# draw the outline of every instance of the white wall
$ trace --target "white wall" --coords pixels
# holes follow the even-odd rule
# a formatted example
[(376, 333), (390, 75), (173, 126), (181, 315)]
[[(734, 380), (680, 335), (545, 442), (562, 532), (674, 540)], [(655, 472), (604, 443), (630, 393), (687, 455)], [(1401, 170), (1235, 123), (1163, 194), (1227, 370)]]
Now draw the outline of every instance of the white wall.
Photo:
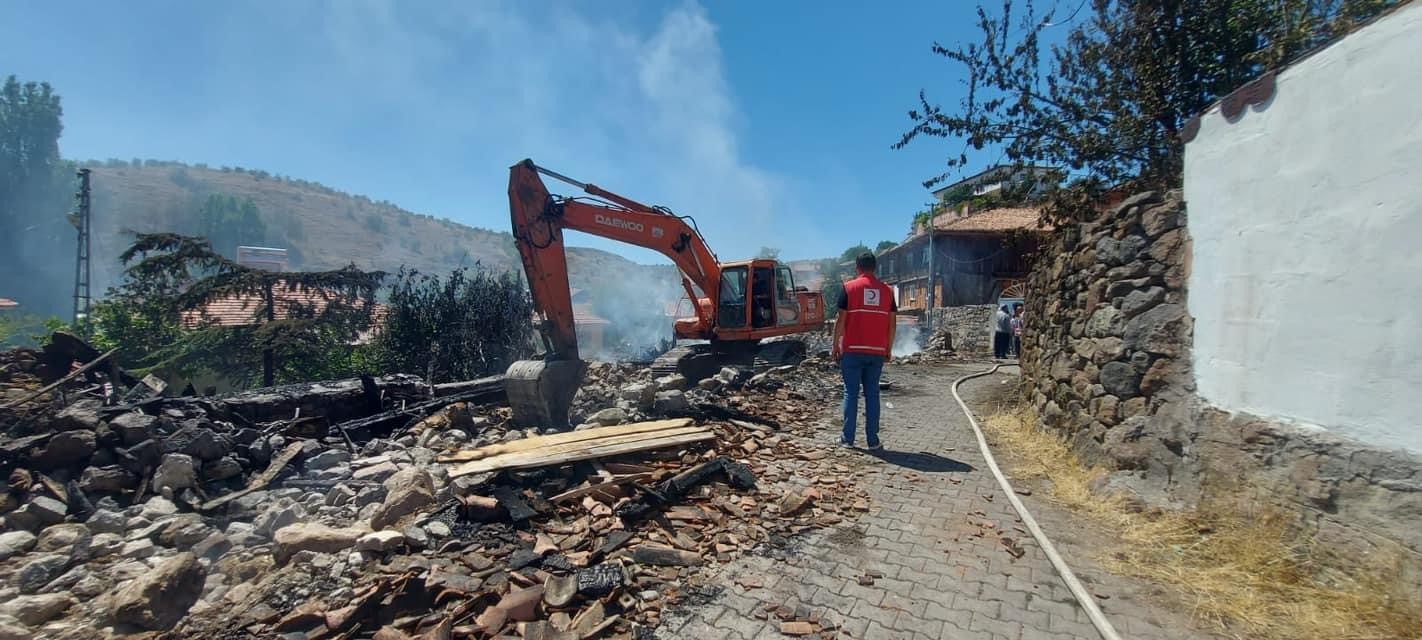
[(1216, 107), (1203, 116), (1198, 135), (1185, 149), (1185, 189), (1194, 256), (1187, 303), (1195, 318), (1194, 365), (1200, 395), (1218, 407), (1311, 424), (1372, 444), (1422, 453), (1422, 2), (1413, 3), (1280, 73), (1272, 100), (1246, 109), (1236, 122), (1228, 122)]

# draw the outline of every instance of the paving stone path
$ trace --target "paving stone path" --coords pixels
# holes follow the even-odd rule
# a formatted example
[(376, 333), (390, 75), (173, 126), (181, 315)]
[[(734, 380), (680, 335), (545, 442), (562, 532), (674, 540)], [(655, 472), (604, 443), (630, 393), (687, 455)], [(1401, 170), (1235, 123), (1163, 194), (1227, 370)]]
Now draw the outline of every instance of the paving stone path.
[[(879, 639), (1059, 639), (1100, 637), (1005, 499), (978, 451), (969, 425), (948, 392), (952, 379), (984, 365), (954, 365), (929, 368), (892, 368), (885, 374), (895, 382), (893, 391), (885, 394), (883, 454), (845, 450), (844, 463), (859, 469), (873, 504), (870, 512), (859, 519), (807, 537), (788, 557), (747, 556), (718, 569), (712, 581), (723, 589), (707, 604), (668, 613), (656, 636), (662, 638), (760, 639), (781, 637), (777, 618), (759, 619), (768, 605), (783, 604), (840, 624), (840, 637)], [(1098, 593), (1110, 595), (1100, 604), (1122, 637), (1147, 640), (1212, 637), (1190, 629), (1185, 615), (1148, 604), (1142, 587), (1096, 569), (1069, 549), (1060, 549), (1083, 581)], [(1016, 379), (1003, 375), (964, 383), (970, 405), (998, 395), (993, 387)], [(750, 576), (764, 586), (746, 590), (736, 579)], [(826, 422), (822, 439), (834, 439), (837, 429)], [(863, 586), (859, 577), (871, 573), (882, 576)], [(828, 419), (835, 400), (826, 398)]]

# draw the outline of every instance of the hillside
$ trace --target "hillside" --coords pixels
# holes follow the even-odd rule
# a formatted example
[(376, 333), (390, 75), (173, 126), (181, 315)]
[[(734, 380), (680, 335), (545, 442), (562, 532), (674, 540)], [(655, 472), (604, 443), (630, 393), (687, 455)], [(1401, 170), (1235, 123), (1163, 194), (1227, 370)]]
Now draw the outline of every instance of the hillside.
[[(208, 195), (219, 194), (252, 199), (267, 230), (266, 244), (289, 248), (294, 270), (320, 270), (337, 268), (353, 262), (357, 267), (395, 272), (403, 265), (425, 272), (444, 274), (455, 268), (477, 264), (497, 270), (522, 270), (510, 233), (470, 227), (454, 222), (404, 210), (395, 205), (337, 191), (313, 182), (275, 176), (259, 171), (151, 161), (139, 164), (112, 161), (85, 163), (92, 170), (93, 208), (93, 257), (95, 294), (117, 281), (122, 271), (118, 259), (134, 232), (170, 231), (200, 234), (196, 213)], [(607, 251), (570, 247), (569, 259), (574, 287), (588, 287), (591, 274), (620, 273), (627, 269), (676, 290), (675, 274), (671, 267), (639, 265)], [(216, 247), (230, 255), (233, 247)]]

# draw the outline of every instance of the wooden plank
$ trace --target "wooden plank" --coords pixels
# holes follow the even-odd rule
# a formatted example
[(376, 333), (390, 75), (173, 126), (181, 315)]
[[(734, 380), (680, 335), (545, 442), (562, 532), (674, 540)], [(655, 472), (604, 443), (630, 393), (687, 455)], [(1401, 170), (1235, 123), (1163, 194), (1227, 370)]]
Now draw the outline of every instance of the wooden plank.
[[(280, 474), (281, 470), (297, 456), (303, 448), (304, 442), (298, 441), (288, 444), (283, 451), (273, 458), (268, 467), (258, 475), (253, 477), (246, 488), (206, 502), (198, 506), (199, 511), (210, 511), (248, 494), (266, 487), (276, 476)], [(140, 485), (140, 494), (143, 486), (147, 485), (149, 478), (145, 478), (144, 485)]]
[[(594, 441), (583, 447), (549, 454), (530, 452), (471, 461), (454, 467), (450, 472), (451, 477), (505, 469), (532, 468), (614, 456), (634, 452), (683, 445), (708, 440), (713, 440), (718, 436), (709, 430), (698, 428), (690, 428), (671, 434), (661, 434), (625, 442), (611, 443)], [(624, 438), (638, 438), (635, 434)]]
[(433, 396), (442, 397), (460, 394), (465, 392), (503, 385), (503, 375), (498, 375), (473, 380), (436, 384), (432, 386)]
[[(699, 427), (684, 427), (675, 429), (615, 436), (591, 441), (567, 443), (537, 450), (518, 452), (485, 458), (464, 463), (455, 467), (454, 471), (460, 475), (505, 469), (527, 468), (606, 457), (616, 453), (597, 453), (615, 447), (631, 446), (621, 452), (630, 452), (675, 445), (681, 442), (688, 442), (714, 438), (715, 434), (707, 429)], [(660, 443), (653, 446), (636, 446), (653, 441)]]
[(519, 451), (475, 460), (465, 464), (473, 464), (482, 460), (517, 460), (530, 457), (554, 457), (583, 450), (592, 447), (620, 444), (656, 438), (661, 438), (710, 431), (701, 427), (692, 426), (644, 433), (637, 433), (604, 437), (600, 439), (558, 444), (525, 451)]
[(693, 422), (689, 419), (671, 419), (627, 424), (533, 437), (462, 451), (439, 457), (440, 462), (458, 462), (478, 460), (495, 456), (532, 450), (557, 445), (597, 440), (611, 436), (652, 432), (687, 427)]

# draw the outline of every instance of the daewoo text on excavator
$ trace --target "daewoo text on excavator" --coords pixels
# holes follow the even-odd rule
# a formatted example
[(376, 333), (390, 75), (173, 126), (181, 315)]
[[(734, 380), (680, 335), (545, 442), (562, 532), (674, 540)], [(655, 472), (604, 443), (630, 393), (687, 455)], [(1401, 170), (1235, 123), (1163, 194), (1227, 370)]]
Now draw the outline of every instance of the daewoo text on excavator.
[[(680, 373), (693, 383), (715, 373), (727, 365), (755, 366), (798, 363), (805, 355), (805, 344), (795, 339), (760, 342), (765, 339), (822, 328), (825, 312), (821, 294), (794, 285), (791, 268), (773, 259), (755, 259), (720, 264), (690, 218), (679, 216), (664, 207), (650, 206), (559, 174), (525, 160), (510, 168), (509, 197), (513, 236), (526, 272), (545, 350), (542, 360), (516, 361), (506, 372), (505, 387), (516, 424), (566, 429), (571, 402), (580, 384), (586, 365), (579, 356), (563, 234), (566, 228), (652, 249), (668, 257), (679, 270), (687, 297), (694, 302), (694, 317), (674, 320), (673, 334), (678, 340), (699, 341), (676, 347), (657, 359), (652, 368), (659, 375)], [(579, 188), (590, 197), (563, 197), (550, 194), (541, 176), (549, 177)]]

